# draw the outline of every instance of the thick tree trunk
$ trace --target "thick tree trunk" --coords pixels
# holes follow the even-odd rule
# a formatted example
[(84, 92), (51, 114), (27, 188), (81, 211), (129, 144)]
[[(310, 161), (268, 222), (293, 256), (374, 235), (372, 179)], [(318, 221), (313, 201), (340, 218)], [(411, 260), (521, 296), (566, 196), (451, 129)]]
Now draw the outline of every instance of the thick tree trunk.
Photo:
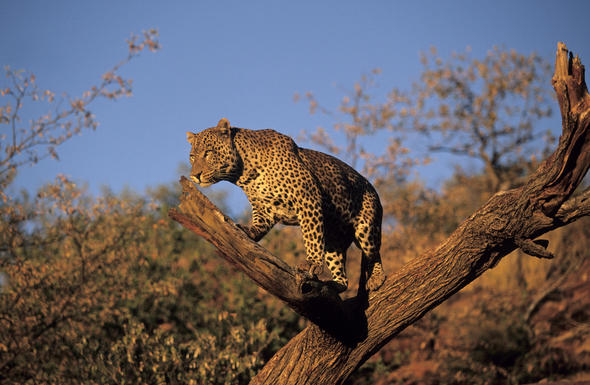
[(435, 250), (414, 259), (390, 276), (379, 290), (368, 295), (361, 293), (354, 299), (343, 301), (328, 287), (295, 270), (252, 241), (186, 180), (182, 181), (185, 193), (179, 210), (170, 210), (171, 217), (214, 244), (226, 259), (250, 276), (256, 283), (284, 301), (296, 311), (311, 320), (308, 326), (279, 351), (252, 380), (251, 384), (340, 384), (355, 369), (406, 327), (420, 319), (423, 315), (461, 289), (518, 247), (527, 254), (544, 258), (553, 257), (546, 250), (546, 243), (532, 240), (548, 231), (567, 224), (590, 213), (590, 191), (569, 200), (590, 166), (590, 100), (584, 80), (584, 69), (579, 60), (568, 57), (566, 46), (559, 42), (553, 84), (559, 101), (563, 123), (563, 131), (558, 147), (523, 187), (494, 194), (486, 204), (460, 225), (458, 229)]

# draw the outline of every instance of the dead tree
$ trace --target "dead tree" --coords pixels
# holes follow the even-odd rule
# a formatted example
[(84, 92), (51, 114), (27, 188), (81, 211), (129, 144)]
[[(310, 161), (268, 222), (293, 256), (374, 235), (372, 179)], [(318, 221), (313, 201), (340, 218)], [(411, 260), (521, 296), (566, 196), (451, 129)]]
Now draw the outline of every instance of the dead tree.
[(306, 328), (276, 353), (252, 380), (250, 384), (340, 384), (358, 367), (401, 331), (475, 279), (509, 253), (518, 248), (529, 255), (541, 258), (552, 258), (546, 248), (548, 242), (536, 238), (549, 231), (568, 224), (590, 213), (590, 189), (572, 198), (573, 192), (581, 182), (590, 165), (590, 99), (584, 78), (584, 68), (578, 58), (573, 58), (563, 43), (558, 43), (553, 84), (561, 111), (563, 131), (557, 148), (522, 187), (494, 194), (483, 206), (467, 219), (435, 250), (415, 258), (389, 277), (379, 290), (368, 295), (362, 292), (355, 298), (343, 301), (328, 287), (290, 266), (251, 240), (228, 218), (222, 213), (185, 178), (181, 180), (184, 193), (178, 210), (170, 209), (170, 217), (216, 246), (222, 256), (262, 287), (311, 321)]

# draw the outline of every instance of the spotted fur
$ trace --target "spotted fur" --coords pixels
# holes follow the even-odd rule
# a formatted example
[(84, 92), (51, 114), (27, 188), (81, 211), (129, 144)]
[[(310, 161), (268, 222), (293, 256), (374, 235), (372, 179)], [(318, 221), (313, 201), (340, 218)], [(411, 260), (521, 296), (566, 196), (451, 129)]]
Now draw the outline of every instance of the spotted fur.
[(221, 119), (216, 127), (212, 127), (195, 134), (187, 131), (187, 139), (191, 145), (190, 160), (192, 165), (191, 180), (202, 186), (208, 186), (222, 180), (226, 180), (242, 188), (249, 200), (253, 209), (251, 226), (240, 226), (253, 240), (258, 241), (277, 223), (301, 226), (307, 257), (312, 273), (320, 274), (326, 261), (336, 287), (340, 291), (346, 290), (348, 283), (345, 270), (346, 251), (353, 241), (363, 251), (363, 276), (366, 280), (366, 289), (376, 290), (385, 280), (380, 257), (382, 209), (378, 195), (372, 185), (356, 171), (338, 159), (323, 153), (298, 147), (291, 138), (272, 130), (251, 130), (231, 127), (227, 119)]

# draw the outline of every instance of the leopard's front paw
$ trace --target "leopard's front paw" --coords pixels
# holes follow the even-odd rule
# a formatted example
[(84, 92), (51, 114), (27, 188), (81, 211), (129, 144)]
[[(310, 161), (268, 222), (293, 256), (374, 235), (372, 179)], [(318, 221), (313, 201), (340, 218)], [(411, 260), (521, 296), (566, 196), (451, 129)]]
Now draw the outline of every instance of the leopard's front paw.
[(317, 264), (311, 263), (309, 269), (308, 274), (313, 277), (317, 277), (322, 274), (323, 270), (323, 264)]

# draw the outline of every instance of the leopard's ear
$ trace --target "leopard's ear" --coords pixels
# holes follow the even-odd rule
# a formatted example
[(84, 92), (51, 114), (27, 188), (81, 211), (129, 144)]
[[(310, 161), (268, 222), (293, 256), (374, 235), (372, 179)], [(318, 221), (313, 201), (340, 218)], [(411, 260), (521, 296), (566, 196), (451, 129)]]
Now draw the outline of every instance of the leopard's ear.
[(190, 132), (186, 132), (187, 141), (192, 144), (194, 139), (196, 135), (194, 133)]
[(230, 123), (227, 118), (223, 118), (218, 122), (217, 127), (217, 129), (223, 134), (227, 134), (229, 135), (231, 130), (230, 129)]

